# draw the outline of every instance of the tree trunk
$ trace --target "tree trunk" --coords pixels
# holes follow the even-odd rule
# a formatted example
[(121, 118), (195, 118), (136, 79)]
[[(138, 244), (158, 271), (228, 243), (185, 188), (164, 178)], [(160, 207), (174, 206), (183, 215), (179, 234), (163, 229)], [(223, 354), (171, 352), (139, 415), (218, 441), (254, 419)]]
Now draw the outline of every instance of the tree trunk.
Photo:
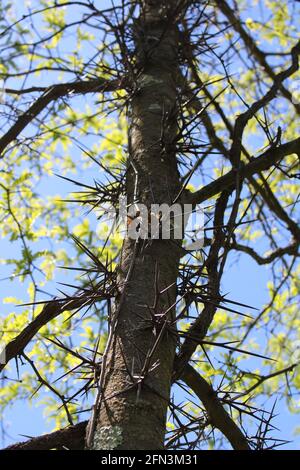
[[(104, 363), (103, 379), (101, 389), (91, 447), (95, 449), (163, 449), (166, 423), (176, 342), (175, 326), (170, 324), (175, 315), (176, 285), (180, 253), (180, 241), (159, 239), (135, 241), (127, 237), (123, 244), (118, 277), (118, 294), (114, 311), (110, 320), (111, 338)], [(127, 182), (127, 196), (129, 204), (137, 200), (150, 208), (150, 204), (172, 204), (180, 189), (176, 157), (176, 140), (178, 125), (177, 95), (178, 59), (178, 32), (175, 19), (175, 2), (171, 0), (144, 0), (140, 16), (134, 27), (136, 47), (136, 90), (131, 101)]]

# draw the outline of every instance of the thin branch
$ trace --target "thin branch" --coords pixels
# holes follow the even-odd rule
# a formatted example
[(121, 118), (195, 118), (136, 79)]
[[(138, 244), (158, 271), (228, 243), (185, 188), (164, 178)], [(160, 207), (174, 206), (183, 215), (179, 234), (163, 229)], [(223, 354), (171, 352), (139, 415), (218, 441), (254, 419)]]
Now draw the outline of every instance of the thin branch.
[[(281, 369), (270, 374), (269, 375), (261, 376), (259, 378), (255, 384), (245, 391), (235, 396), (235, 400), (242, 397), (248, 395), (258, 387), (268, 380), (283, 374), (287, 375), (288, 372), (292, 372), (299, 364), (300, 363), (295, 363), (283, 369)], [(254, 375), (255, 374), (251, 374), (247, 373), (250, 375)]]
[[(257, 45), (253, 39), (248, 33), (243, 26), (241, 20), (237, 18), (233, 10), (229, 6), (225, 0), (218, 0), (218, 6), (222, 12), (227, 18), (233, 27), (240, 36), (249, 52), (251, 54), (254, 56), (272, 80), (276, 81), (276, 75), (272, 68), (268, 63), (266, 59), (266, 55)], [(288, 89), (281, 82), (279, 87), (284, 97), (290, 101), (294, 106), (297, 113), (300, 114), (300, 106), (298, 103), (294, 103), (292, 95)], [(284, 53), (281, 55), (290, 55), (290, 53)]]
[(208, 302), (204, 303), (204, 307), (201, 313), (191, 325), (186, 333), (186, 338), (181, 346), (180, 351), (175, 360), (174, 369), (174, 378), (180, 377), (185, 368), (200, 342), (204, 339), (211, 324), (220, 302), (216, 300), (221, 298), (219, 290), (220, 288), (220, 279), (218, 269), (219, 256), (224, 242), (224, 234), (223, 230), (224, 216), (227, 206), (230, 192), (224, 191), (221, 194), (216, 204), (214, 219), (214, 240), (210, 248), (208, 256), (202, 268), (206, 267), (208, 275), (208, 285), (209, 293), (216, 302)]
[(78, 81), (71, 83), (64, 83), (55, 85), (48, 87), (40, 97), (19, 117), (15, 123), (0, 139), (0, 158), (3, 158), (3, 153), (6, 147), (13, 141), (14, 141), (27, 125), (35, 118), (52, 102), (72, 93), (76, 94), (80, 94), (115, 91), (124, 87), (124, 81), (121, 79), (117, 79), (110, 81), (100, 78), (84, 81)]
[(224, 436), (228, 439), (234, 450), (250, 450), (250, 447), (246, 438), (237, 425), (227, 412), (218, 398), (216, 393), (211, 386), (191, 365), (187, 365), (184, 370), (181, 379), (185, 382), (188, 387), (190, 387), (199, 398), (203, 404), (208, 414), (212, 425), (220, 430)]
[(233, 242), (230, 244), (230, 248), (239, 251), (243, 252), (247, 254), (253, 258), (259, 265), (268, 264), (281, 257), (285, 255), (297, 255), (298, 250), (299, 246), (298, 243), (294, 243), (285, 247), (279, 248), (272, 252), (272, 253), (265, 257), (260, 256), (253, 248), (237, 243)]
[(299, 68), (299, 61), (298, 57), (300, 53), (300, 41), (292, 48), (291, 53), (292, 63), (288, 68), (275, 75), (273, 84), (265, 95), (248, 107), (247, 111), (239, 115), (235, 122), (232, 139), (232, 145), (230, 151), (231, 159), (234, 164), (238, 164), (242, 148), (242, 139), (244, 131), (248, 123), (255, 115), (259, 111), (275, 98), (284, 80), (285, 80), (295, 73)]

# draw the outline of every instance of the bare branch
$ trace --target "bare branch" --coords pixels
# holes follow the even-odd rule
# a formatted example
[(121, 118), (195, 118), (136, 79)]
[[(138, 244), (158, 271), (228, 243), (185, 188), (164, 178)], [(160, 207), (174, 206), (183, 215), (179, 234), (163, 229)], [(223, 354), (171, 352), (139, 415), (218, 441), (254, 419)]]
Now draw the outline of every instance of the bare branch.
[(244, 113), (240, 114), (236, 120), (234, 127), (232, 139), (232, 145), (230, 150), (231, 158), (234, 164), (238, 164), (242, 148), (242, 139), (244, 130), (251, 118), (260, 110), (276, 97), (276, 95), (284, 80), (294, 74), (299, 68), (299, 61), (298, 57), (300, 53), (300, 41), (295, 45), (291, 51), (292, 64), (287, 69), (277, 74), (274, 78), (273, 84), (265, 95), (251, 105)]
[[(269, 374), (268, 375), (260, 376), (256, 383), (250, 387), (250, 388), (243, 392), (235, 396), (235, 400), (243, 396), (249, 395), (252, 392), (266, 381), (273, 378), (283, 374), (287, 375), (288, 372), (292, 372), (299, 364), (300, 363), (296, 363), (289, 366)], [(247, 375), (248, 375), (252, 376), (256, 374), (247, 373)]]
[(83, 450), (85, 443), (85, 432), (87, 424), (86, 420), (75, 425), (47, 434), (41, 436), (35, 437), (27, 441), (14, 444), (2, 450), (49, 450), (53, 449), (60, 450)]
[(87, 302), (85, 298), (83, 301), (77, 300), (67, 301), (63, 303), (60, 301), (53, 301), (46, 304), (41, 313), (20, 332), (17, 337), (8, 343), (5, 347), (5, 354), (1, 353), (3, 358), (4, 356), (5, 362), (0, 364), (0, 371), (2, 371), (10, 360), (17, 357), (18, 355), (22, 353), (25, 348), (40, 329), (49, 322), (62, 313), (67, 310), (71, 310), (80, 307), (81, 303)]
[[(295, 153), (300, 155), (300, 136), (298, 138), (274, 148), (270, 148), (261, 155), (247, 164), (242, 165), (239, 171), (239, 178), (242, 180), (250, 177), (259, 172), (267, 170), (270, 168), (277, 162), (286, 156)], [(190, 202), (194, 204), (199, 204), (216, 195), (222, 191), (231, 188), (236, 183), (237, 175), (237, 171), (233, 169), (223, 176), (205, 186), (205, 187), (189, 195)]]
[(279, 258), (285, 255), (296, 255), (299, 247), (298, 243), (294, 243), (285, 247), (279, 248), (274, 251), (269, 255), (265, 257), (260, 256), (253, 248), (238, 243), (232, 242), (229, 248), (246, 253), (250, 256), (260, 265), (266, 264), (270, 263)]
[(203, 404), (207, 412), (213, 426), (219, 429), (231, 444), (234, 450), (250, 450), (250, 447), (246, 438), (237, 425), (227, 412), (218, 398), (216, 393), (208, 383), (191, 365), (187, 365), (184, 370), (181, 378), (194, 392), (199, 398)]
[(204, 307), (200, 314), (188, 329), (185, 340), (181, 346), (180, 351), (175, 361), (174, 368), (174, 378), (180, 377), (193, 354), (200, 343), (205, 337), (213, 319), (220, 302), (218, 299), (220, 299), (220, 279), (218, 271), (219, 254), (224, 242), (223, 224), (224, 220), (224, 216), (227, 206), (230, 192), (224, 191), (219, 198), (216, 205), (214, 219), (214, 240), (209, 251), (208, 257), (204, 264), (207, 269), (208, 277), (208, 286), (209, 294), (216, 302), (204, 302)]
[(79, 94), (114, 91), (124, 87), (124, 82), (118, 79), (110, 81), (101, 78), (85, 81), (79, 81), (71, 83), (64, 83), (55, 85), (48, 87), (40, 97), (31, 105), (29, 109), (20, 116), (15, 123), (0, 139), (0, 158), (3, 158), (3, 153), (6, 147), (13, 141), (14, 141), (27, 125), (35, 118), (52, 102), (72, 93)]
[[(254, 56), (272, 80), (276, 81), (276, 75), (272, 68), (268, 63), (266, 59), (266, 55), (260, 49), (252, 38), (245, 29), (242, 24), (241, 20), (237, 18), (233, 10), (229, 6), (225, 0), (218, 0), (218, 6), (222, 12), (228, 19), (236, 31), (240, 36), (244, 42), (250, 54)], [(295, 109), (298, 114), (300, 114), (300, 105), (297, 103), (293, 103), (292, 95), (288, 89), (280, 82), (279, 88), (285, 98), (289, 100), (293, 104)], [(285, 55), (289, 55), (289, 53), (285, 53)]]

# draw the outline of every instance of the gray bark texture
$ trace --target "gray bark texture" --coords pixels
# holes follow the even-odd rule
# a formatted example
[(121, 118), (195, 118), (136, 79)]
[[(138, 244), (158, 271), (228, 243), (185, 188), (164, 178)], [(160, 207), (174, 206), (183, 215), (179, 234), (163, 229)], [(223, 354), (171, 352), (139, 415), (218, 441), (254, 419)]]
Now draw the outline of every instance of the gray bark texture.
[[(176, 343), (175, 328), (172, 322), (175, 314), (176, 284), (180, 254), (180, 240), (134, 240), (126, 238), (123, 245), (118, 278), (119, 293), (111, 320), (112, 339), (108, 349), (100, 401), (98, 406), (92, 449), (163, 449), (166, 421)], [(131, 101), (127, 182), (127, 196), (130, 203), (135, 200), (146, 205), (167, 203), (171, 205), (180, 189), (175, 147), (178, 125), (177, 121), (178, 35), (174, 11), (175, 2), (168, 0), (145, 0), (139, 18), (134, 27), (136, 46), (136, 90)]]

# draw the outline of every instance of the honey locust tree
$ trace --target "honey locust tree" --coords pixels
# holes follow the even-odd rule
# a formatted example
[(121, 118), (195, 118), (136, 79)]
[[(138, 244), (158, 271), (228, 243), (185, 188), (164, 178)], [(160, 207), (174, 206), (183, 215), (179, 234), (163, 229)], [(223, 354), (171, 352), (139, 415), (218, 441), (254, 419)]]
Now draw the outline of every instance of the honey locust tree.
[[(297, 216), (300, 144), (299, 129), (299, 78), (298, 2), (223, 0), (214, 1), (184, 0), (56, 1), (34, 0), (28, 4), (1, 2), (0, 37), (1, 119), (0, 156), (1, 221), (3, 278), (2, 342), (0, 407), (3, 414), (3, 438), (7, 434), (6, 416), (18, 401), (41, 406), (54, 432), (12, 445), (11, 449), (195, 449), (216, 448), (251, 449), (272, 448), (283, 443), (271, 426), (276, 409), (274, 398), (285, 399), (291, 412), (299, 412), (299, 319), (297, 304), (299, 267), (297, 261), (300, 233)], [(149, 223), (137, 208), (142, 202), (149, 211), (153, 204), (171, 206), (204, 211), (203, 237), (195, 241), (198, 228), (188, 222), (183, 237), (175, 237), (175, 216), (166, 237), (162, 237), (163, 219), (159, 210), (157, 237), (141, 231)], [(122, 195), (133, 210), (126, 221), (137, 237), (112, 230), (106, 208), (113, 206), (119, 214)], [(247, 267), (256, 263), (256, 273), (268, 266), (266, 287), (249, 284)], [(224, 289), (234, 265), (246, 266), (228, 293)], [(268, 300), (258, 306), (254, 294), (258, 288), (268, 288)], [(238, 292), (245, 285), (254, 301), (245, 303)]]

